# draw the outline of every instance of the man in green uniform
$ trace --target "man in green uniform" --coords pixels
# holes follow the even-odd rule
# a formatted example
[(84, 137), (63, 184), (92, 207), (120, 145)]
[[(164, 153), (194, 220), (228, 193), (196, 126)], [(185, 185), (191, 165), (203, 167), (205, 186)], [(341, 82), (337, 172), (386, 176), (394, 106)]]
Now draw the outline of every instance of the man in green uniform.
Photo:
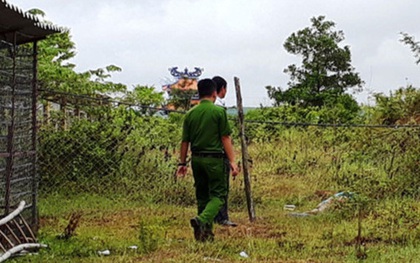
[[(235, 158), (230, 136), (231, 132), (226, 113), (224, 109), (213, 104), (217, 96), (216, 89), (216, 84), (210, 79), (203, 79), (198, 82), (198, 91), (200, 99), (200, 104), (191, 109), (184, 118), (179, 167), (177, 173), (179, 177), (184, 177), (187, 171), (186, 160), (189, 147), (191, 148), (192, 156), (191, 164), (194, 178), (198, 211), (198, 216), (191, 219), (190, 223), (194, 230), (194, 236), (197, 241), (205, 241), (212, 240), (214, 235), (212, 231), (214, 218), (217, 214), (224, 203), (228, 191), (226, 173), (227, 169), (231, 169), (232, 176), (238, 175), (238, 169), (235, 163)], [(229, 168), (224, 160), (227, 156), (230, 166)]]
[[(218, 106), (222, 107), (226, 110), (224, 98), (225, 98), (227, 91), (227, 83), (225, 79), (219, 76), (216, 76), (211, 79), (216, 83), (217, 98), (214, 104)], [(225, 202), (219, 212), (214, 219), (215, 223), (217, 223), (224, 226), (231, 226), (236, 228), (237, 224), (229, 220), (228, 205), (228, 194), (227, 194), (225, 198)], [(229, 194), (229, 178), (230, 170), (227, 171), (227, 182), (228, 192)], [(228, 162), (227, 158), (224, 160)]]

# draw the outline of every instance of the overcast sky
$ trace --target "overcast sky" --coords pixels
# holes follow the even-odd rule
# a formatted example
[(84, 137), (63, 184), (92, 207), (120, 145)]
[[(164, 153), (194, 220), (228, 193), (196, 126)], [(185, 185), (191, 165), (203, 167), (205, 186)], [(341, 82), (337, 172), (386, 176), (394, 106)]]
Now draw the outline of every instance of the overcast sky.
[(414, 56), (409, 47), (399, 42), (401, 32), (406, 32), (420, 40), (420, 1), (416, 0), (286, 0), (105, 0), (99, 1), (85, 0), (6, 0), (25, 11), (35, 7), (46, 12), (46, 19), (57, 25), (69, 28), (78, 53), (73, 61), (77, 65), (76, 70), (83, 71), (113, 64), (122, 68), (122, 72), (114, 73), (112, 81), (124, 83), (129, 87), (137, 84), (153, 86), (161, 92), (161, 86), (174, 80), (167, 69), (176, 65), (179, 69), (199, 67), (204, 69), (202, 78), (222, 75), (228, 82), (227, 106), (236, 105), (233, 76), (240, 78), (244, 106), (270, 105), (265, 86), (269, 85), (286, 88), (289, 76), (282, 71), (291, 63), (300, 63), (300, 58), (285, 51), (283, 43), (290, 34), (311, 25), (310, 18), (322, 15), (336, 23), (335, 29), (344, 31), (345, 40), (341, 44), (350, 46), (353, 66), (365, 82), (363, 93), (354, 95), (362, 103), (371, 103), (370, 94), (380, 92), (387, 94), (392, 90), (410, 84), (420, 88), (420, 65), (416, 65)]

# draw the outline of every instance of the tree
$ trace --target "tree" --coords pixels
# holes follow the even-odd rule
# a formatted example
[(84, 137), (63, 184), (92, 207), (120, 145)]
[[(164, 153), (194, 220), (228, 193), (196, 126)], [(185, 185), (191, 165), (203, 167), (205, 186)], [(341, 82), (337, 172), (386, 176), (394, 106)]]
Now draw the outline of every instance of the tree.
[(413, 52), (416, 59), (416, 64), (420, 64), (420, 42), (417, 41), (416, 42), (414, 37), (409, 35), (406, 33), (401, 32), (400, 34), (402, 35), (402, 39), (400, 39), (400, 42), (402, 42), (410, 47), (411, 51)]
[(334, 31), (335, 22), (330, 21), (326, 21), (324, 16), (311, 18), (312, 26), (300, 30), (296, 33), (293, 33), (285, 40), (284, 47), (289, 53), (302, 56), (302, 65), (299, 67), (294, 64), (288, 66), (284, 71), (290, 75), (289, 89), (283, 91), (279, 88), (269, 86), (266, 87), (269, 97), (275, 100), (275, 105), (286, 103), (294, 105), (311, 106), (322, 106), (337, 103), (340, 97), (350, 88), (355, 88), (355, 91), (360, 91), (363, 83), (358, 74), (351, 65), (351, 55), (349, 46), (340, 47), (339, 45), (344, 39), (344, 33), (341, 31)]
[(151, 107), (161, 107), (164, 101), (163, 92), (156, 92), (155, 88), (153, 87), (144, 86), (136, 85), (132, 91), (128, 91), (123, 101), (140, 106), (142, 108), (141, 112), (144, 113), (148, 112), (148, 108)]
[[(50, 107), (50, 101), (60, 104), (61, 112), (62, 126), (66, 127), (66, 122), (65, 118), (67, 109), (71, 108), (77, 117), (81, 110), (97, 115), (96, 109), (89, 106), (96, 97), (100, 105), (102, 104), (101, 98), (105, 101), (109, 99), (107, 93), (122, 92), (126, 92), (126, 85), (109, 81), (112, 72), (118, 72), (122, 69), (113, 65), (109, 65), (104, 68), (100, 68), (83, 72), (76, 72), (74, 64), (69, 61), (76, 56), (75, 44), (71, 39), (70, 30), (66, 28), (62, 28), (60, 33), (53, 34), (38, 43), (38, 86), (41, 91), (40, 95), (43, 106), (46, 119), (49, 119)], [(28, 13), (39, 16), (41, 23), (50, 24), (51, 22), (44, 20), (45, 13), (41, 10), (37, 9), (28, 10)], [(84, 97), (93, 99), (86, 103)], [(74, 96), (74, 94), (79, 94), (83, 96)]]
[(376, 105), (375, 109), (376, 111), (375, 118), (382, 124), (392, 125), (395, 124), (416, 124), (420, 123), (420, 89), (414, 87), (410, 85), (404, 88), (400, 88), (393, 92), (391, 91), (389, 96), (379, 93), (375, 94)]
[(110, 73), (121, 71), (121, 68), (113, 65), (109, 65), (104, 68), (100, 68), (83, 72), (78, 72), (74, 71), (75, 65), (69, 62), (76, 54), (74, 42), (71, 41), (70, 29), (63, 29), (61, 33), (55, 34), (40, 42), (38, 46), (39, 76), (40, 84), (41, 88), (51, 90), (63, 92), (67, 92), (88, 95), (93, 95), (97, 92), (115, 92), (119, 91), (123, 92), (127, 89), (125, 85), (118, 83), (114, 83), (107, 80), (111, 77)]
[(173, 107), (174, 109), (187, 111), (188, 110), (193, 106), (192, 103), (192, 98), (196, 96), (197, 94), (197, 90), (191, 89), (182, 90), (180, 89), (172, 89), (171, 92), (171, 96), (168, 101), (168, 104), (169, 108)]

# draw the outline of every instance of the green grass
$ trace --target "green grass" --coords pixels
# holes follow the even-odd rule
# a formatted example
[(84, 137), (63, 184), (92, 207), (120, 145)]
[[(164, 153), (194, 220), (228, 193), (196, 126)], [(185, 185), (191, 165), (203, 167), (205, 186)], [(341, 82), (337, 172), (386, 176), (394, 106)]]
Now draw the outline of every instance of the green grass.
[[(156, 179), (159, 183), (150, 188), (150, 195), (142, 188), (137, 190), (151, 199), (109, 193), (105, 196), (89, 193), (74, 195), (56, 194), (42, 195), (39, 200), (40, 226), (39, 241), (48, 245), (49, 249), (40, 249), (39, 254), (12, 259), (13, 262), (262, 262), (420, 262), (420, 212), (420, 206), (416, 197), (416, 181), (409, 182), (416, 177), (407, 177), (411, 171), (404, 162), (404, 152), (396, 153), (393, 167), (387, 151), (382, 149), (387, 142), (380, 138), (376, 141), (358, 134), (354, 138), (339, 140), (340, 132), (330, 138), (328, 132), (321, 137), (287, 131), (276, 142), (251, 144), (249, 151), (253, 161), (251, 172), (253, 195), (257, 220), (249, 223), (242, 176), (231, 182), (230, 203), (230, 218), (240, 225), (235, 228), (215, 227), (216, 242), (202, 244), (194, 241), (189, 219), (195, 215), (196, 208), (191, 204), (192, 180), (191, 175), (180, 182)], [(282, 208), (287, 204), (297, 205), (296, 212), (308, 211), (333, 194), (340, 191), (351, 191), (357, 193), (353, 199), (336, 204), (324, 213), (309, 217), (292, 217)], [(75, 235), (67, 240), (58, 238), (64, 231), (73, 213), (82, 213)], [(107, 249), (112, 253), (108, 256), (99, 256), (98, 252)], [(154, 201), (155, 196), (162, 193), (165, 197)], [(401, 187), (411, 186), (407, 195)], [(240, 257), (242, 250), (248, 254), (249, 258)], [(360, 212), (361, 234), (358, 239)], [(189, 199), (184, 203), (180, 201), (185, 195)], [(396, 142), (393, 148), (398, 147), (401, 143)], [(168, 202), (172, 197), (177, 202)], [(139, 248), (135, 249), (128, 248), (134, 245)]]
[[(278, 178), (276, 185), (280, 187), (276, 192), (273, 179), (267, 177), (254, 183), (255, 193), (268, 182), (269, 190), (256, 207), (257, 220), (253, 223), (249, 223), (245, 207), (238, 206), (232, 207), (231, 218), (241, 224), (236, 228), (215, 227), (216, 242), (204, 244), (194, 242), (188, 219), (194, 216), (195, 208), (163, 205), (149, 204), (127, 200), (115, 200), (95, 195), (85, 194), (73, 197), (53, 196), (42, 198), (40, 204), (41, 228), (39, 234), (40, 242), (50, 245), (48, 249), (41, 249), (39, 254), (15, 259), (16, 262), (199, 262), (220, 260), (229, 262), (359, 262), (356, 256), (357, 216), (344, 220), (339, 212), (330, 212), (306, 218), (289, 217), (283, 209), (284, 204), (292, 202), (299, 204), (298, 210), (304, 211), (314, 207), (317, 201), (309, 187), (297, 178)], [(388, 200), (380, 210), (365, 217), (362, 222), (363, 230), (362, 235), (366, 241), (362, 249), (367, 256), (366, 262), (415, 262), (420, 255), (420, 251), (416, 248), (419, 238), (409, 228), (410, 222), (399, 222), (397, 216), (392, 214), (392, 209), (398, 209), (396, 201)], [(75, 235), (66, 241), (58, 238), (68, 223), (69, 215), (74, 212), (81, 212), (82, 216)], [(411, 205), (411, 210), (419, 207), (411, 200), (405, 200), (403, 205)], [(111, 256), (100, 256), (96, 253), (106, 249), (111, 251)], [(242, 182), (238, 180), (232, 184), (233, 191), (238, 191)], [(238, 254), (244, 250), (250, 257), (245, 259)], [(138, 246), (137, 250), (129, 249), (133, 245)], [(413, 231), (418, 233), (417, 225)]]

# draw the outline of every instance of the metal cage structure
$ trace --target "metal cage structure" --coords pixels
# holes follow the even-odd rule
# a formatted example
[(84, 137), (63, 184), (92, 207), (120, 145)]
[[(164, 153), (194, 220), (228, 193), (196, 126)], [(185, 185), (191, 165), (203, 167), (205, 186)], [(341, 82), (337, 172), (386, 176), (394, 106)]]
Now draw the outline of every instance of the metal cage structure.
[(37, 200), (37, 189), (38, 183), (36, 150), (37, 102), (37, 43), (51, 34), (60, 32), (59, 28), (41, 23), (38, 18), (25, 12), (3, 0), (0, 0), (0, 218), (4, 217), (16, 209), (23, 200), (26, 204), (22, 215), (34, 232), (38, 229)]

